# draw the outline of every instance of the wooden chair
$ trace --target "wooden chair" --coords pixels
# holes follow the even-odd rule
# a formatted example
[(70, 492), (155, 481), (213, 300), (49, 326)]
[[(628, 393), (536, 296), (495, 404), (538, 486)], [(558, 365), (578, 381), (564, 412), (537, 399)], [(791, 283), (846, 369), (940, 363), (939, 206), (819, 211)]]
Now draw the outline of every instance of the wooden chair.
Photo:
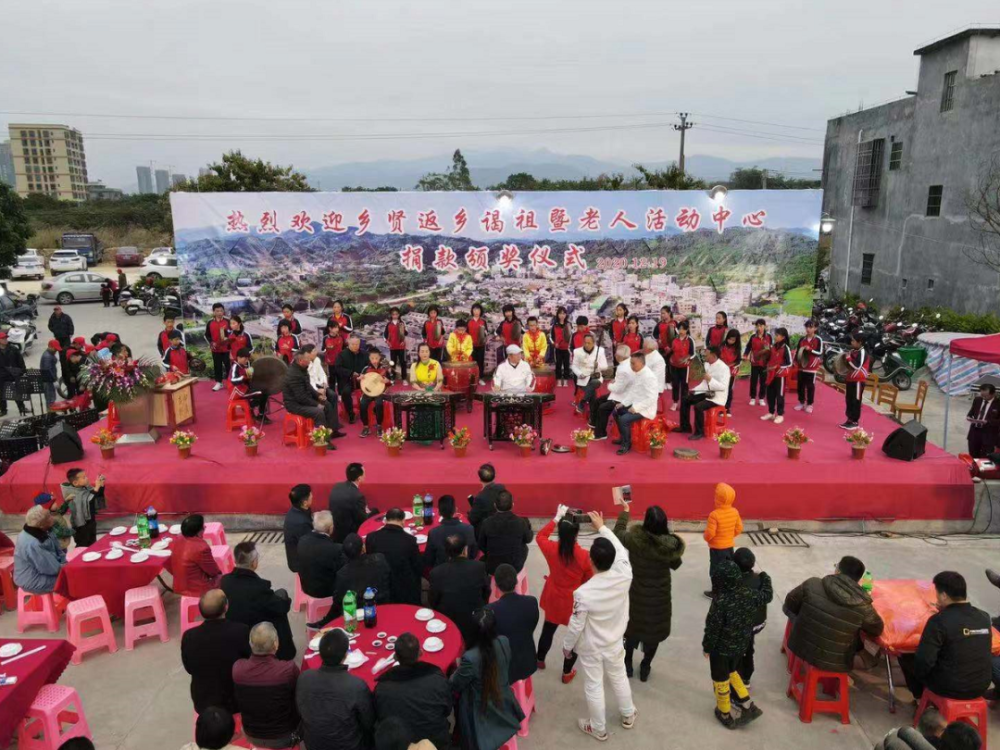
[(876, 401), (876, 405), (888, 405), (890, 413), (894, 413), (897, 399), (899, 391), (897, 387), (888, 383), (883, 383), (879, 385)]
[(866, 378), (865, 387), (869, 394), (870, 399), (874, 404), (876, 400), (876, 395), (879, 388), (879, 376), (873, 372)]
[(926, 380), (919, 381), (917, 393), (914, 403), (910, 404), (900, 404), (896, 403), (893, 408), (895, 418), (901, 422), (901, 416), (904, 414), (912, 414), (917, 422), (922, 421), (922, 414), (927, 393), (929, 386)]

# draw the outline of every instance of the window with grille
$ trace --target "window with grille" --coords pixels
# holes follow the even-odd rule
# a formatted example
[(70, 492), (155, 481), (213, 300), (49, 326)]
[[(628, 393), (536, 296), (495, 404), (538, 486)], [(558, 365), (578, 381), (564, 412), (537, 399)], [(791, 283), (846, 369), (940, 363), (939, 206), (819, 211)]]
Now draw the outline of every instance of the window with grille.
[(876, 139), (859, 144), (856, 164), (853, 197), (853, 205), (869, 208), (877, 206), (882, 172), (882, 161), (884, 153), (884, 139)]
[(903, 141), (894, 141), (891, 146), (889, 161), (889, 170), (894, 171), (900, 168), (903, 150)]
[(934, 279), (928, 279), (927, 284), (927, 289), (928, 291), (932, 291), (934, 289), (935, 281)]
[(862, 266), (861, 283), (865, 285), (870, 285), (872, 280), (872, 276), (874, 260), (874, 254), (863, 254), (862, 259)]
[(933, 185), (929, 187), (926, 211), (926, 217), (939, 217), (941, 214), (941, 208), (943, 196), (943, 186), (939, 185)]
[(957, 71), (951, 71), (944, 74), (944, 79), (940, 110), (942, 112), (953, 110), (954, 100), (954, 93), (957, 76)]

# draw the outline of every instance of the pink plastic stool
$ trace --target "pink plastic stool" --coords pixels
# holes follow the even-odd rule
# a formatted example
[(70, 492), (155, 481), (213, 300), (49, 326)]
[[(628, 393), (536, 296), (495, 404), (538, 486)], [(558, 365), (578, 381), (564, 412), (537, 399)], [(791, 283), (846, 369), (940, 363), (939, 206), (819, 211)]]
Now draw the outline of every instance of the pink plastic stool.
[(228, 545), (224, 529), (223, 524), (219, 522), (206, 522), (204, 526), (203, 538), (212, 546), (217, 546)]
[(200, 597), (182, 596), (180, 604), (181, 616), (181, 634), (199, 625), (202, 621), (199, 607)]
[(307, 595), (302, 595), (305, 597), (307, 622), (315, 622), (319, 620), (329, 612), (333, 605), (333, 597), (319, 598), (314, 598)]
[(525, 716), (517, 733), (519, 737), (527, 737), (529, 734), (529, 722), (532, 715), (536, 710), (535, 697), (531, 676), (526, 679), (516, 682), (511, 686), (514, 694)]
[[(51, 632), (56, 632), (59, 628), (60, 615), (55, 606), (52, 594), (33, 594), (18, 588), (17, 593), (17, 633), (23, 633), (27, 627), (35, 625), (43, 625)], [(40, 598), (42, 610), (27, 610), (28, 601), (33, 597)]]
[(67, 562), (69, 562), (83, 554), (87, 551), (87, 548), (75, 547), (75, 548), (66, 552), (66, 556)]
[[(117, 653), (117, 645), (106, 604), (102, 596), (94, 595), (70, 603), (66, 609), (68, 639), (76, 648), (71, 660), (74, 665), (82, 664), (83, 654), (93, 650), (107, 647), (110, 653)], [(99, 633), (85, 636), (84, 624), (95, 620), (99, 621)]]
[[(60, 685), (45, 685), (40, 689), (18, 729), (18, 746), (20, 750), (57, 750), (63, 743), (72, 738), (81, 737), (92, 738), (79, 696), (73, 688)], [(65, 724), (71, 725), (63, 730)]]
[[(526, 569), (518, 573), (517, 580), (514, 592), (519, 594), (526, 595), (529, 593), (528, 579)], [(495, 580), (491, 578), (491, 591), (490, 602), (494, 602), (500, 598), (500, 592), (495, 583)]]
[(516, 734), (501, 747), (501, 750), (518, 750), (517, 736)]
[(233, 571), (235, 567), (234, 557), (232, 551), (228, 545), (211, 545), (212, 556), (224, 575)]
[[(135, 642), (142, 638), (149, 636), (159, 636), (161, 642), (168, 642), (169, 638), (166, 615), (159, 590), (156, 586), (145, 586), (127, 590), (125, 597), (125, 647), (127, 651), (133, 650)], [(149, 616), (150, 612), (145, 612), (150, 609), (153, 618), (151, 622), (139, 624), (137, 621), (140, 615)]]
[(302, 590), (300, 577), (297, 573), (295, 576), (295, 584), (292, 611), (299, 612), (306, 604), (306, 596)]

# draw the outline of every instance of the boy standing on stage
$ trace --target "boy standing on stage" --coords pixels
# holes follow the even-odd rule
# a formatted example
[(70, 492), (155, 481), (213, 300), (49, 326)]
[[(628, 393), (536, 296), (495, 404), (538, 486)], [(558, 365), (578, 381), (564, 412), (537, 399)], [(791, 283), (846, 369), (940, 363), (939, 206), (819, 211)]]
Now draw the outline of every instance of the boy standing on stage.
[(537, 318), (533, 316), (527, 320), (528, 331), (524, 333), (522, 347), (525, 359), (531, 367), (539, 367), (544, 365), (546, 353), (548, 346), (547, 337), (539, 330)]
[[(175, 330), (175, 319), (171, 316), (164, 317), (164, 328), (159, 334), (157, 340), (157, 348), (161, 356), (170, 345), (169, 340), (169, 334)], [(81, 341), (78, 348), (82, 349), (85, 342)], [(184, 341), (183, 332), (182, 332), (182, 342)]]
[(344, 347), (345, 343), (339, 324), (332, 320), (328, 322), (321, 349), (324, 363), (327, 365), (329, 383), (331, 388), (337, 391), (337, 378), (335, 366), (337, 358)]
[(780, 424), (784, 421), (785, 393), (786, 380), (792, 365), (792, 357), (790, 348), (787, 344), (788, 334), (786, 328), (776, 328), (774, 336), (774, 343), (771, 347), (767, 364), (767, 387), (766, 394), (768, 413), (762, 416), (761, 420), (769, 421), (773, 420), (775, 424)]
[(870, 360), (863, 346), (865, 338), (861, 332), (856, 331), (851, 337), (851, 350), (846, 353), (846, 359), (850, 369), (846, 379), (847, 380), (845, 393), (846, 401), (846, 421), (839, 425), (842, 429), (851, 430), (858, 427), (861, 413), (862, 397), (865, 385), (870, 369)]
[(765, 320), (761, 318), (755, 322), (755, 333), (750, 336), (743, 353), (743, 358), (751, 362), (750, 387), (750, 406), (757, 404), (765, 405), (767, 365), (768, 353), (773, 344), (773, 338), (767, 331), (767, 325)]
[(689, 324), (686, 320), (677, 325), (677, 335), (673, 340), (671, 346), (671, 355), (668, 361), (671, 367), (672, 385), (672, 402), (671, 411), (677, 411), (678, 405), (688, 393), (688, 371), (690, 358), (694, 356), (695, 351), (693, 342), (689, 335)]
[[(229, 333), (229, 326), (225, 316), (224, 306), (220, 303), (215, 303), (212, 308), (213, 318), (209, 320), (206, 329), (205, 336), (210, 345), (213, 360), (215, 385), (212, 391), (217, 391), (223, 389), (223, 381), (228, 373), (230, 365), (230, 352), (228, 339)], [(172, 338), (172, 334), (168, 334), (168, 339)]]
[[(164, 353), (163, 362), (169, 371), (177, 372), (185, 375), (189, 374), (189, 367), (188, 354), (183, 345), (183, 341), (181, 332), (175, 330), (170, 333), (169, 337), (170, 345)], [(212, 390), (218, 390), (216, 387)], [(228, 361), (228, 353), (226, 357)]]
[(589, 319), (585, 316), (578, 316), (575, 321), (576, 327), (576, 331), (573, 333), (571, 346), (574, 351), (584, 346), (584, 338), (590, 333), (589, 324)]
[(808, 350), (808, 358), (803, 366), (801, 366), (797, 377), (797, 392), (799, 404), (794, 408), (797, 412), (803, 410), (807, 413), (812, 413), (815, 394), (815, 378), (822, 361), (823, 342), (816, 334), (818, 326), (816, 320), (810, 319), (805, 323), (806, 335), (799, 340), (797, 351)]
[[(406, 336), (406, 327), (401, 318), (400, 308), (393, 306), (390, 310), (390, 319), (385, 327), (383, 335), (389, 347), (393, 373), (397, 364), (400, 366), (403, 380), (407, 385)], [(335, 360), (336, 354), (333, 360), (327, 360), (331, 366)]]

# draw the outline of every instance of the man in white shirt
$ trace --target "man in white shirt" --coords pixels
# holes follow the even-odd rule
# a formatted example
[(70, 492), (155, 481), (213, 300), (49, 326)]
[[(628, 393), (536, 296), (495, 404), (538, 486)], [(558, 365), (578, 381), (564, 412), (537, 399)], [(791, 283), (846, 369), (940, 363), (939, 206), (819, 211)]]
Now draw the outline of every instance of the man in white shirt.
[(617, 367), (614, 378), (608, 385), (608, 392), (605, 396), (592, 398), (590, 404), (590, 426), (594, 431), (596, 440), (607, 440), (607, 426), (608, 420), (614, 410), (622, 405), (628, 397), (628, 392), (634, 376), (631, 368), (625, 365), (630, 356), (629, 346), (621, 344), (615, 350), (615, 356)]
[(705, 352), (705, 374), (703, 379), (682, 401), (680, 432), (692, 432), (690, 417), (690, 410), (694, 409), (694, 430), (688, 440), (699, 440), (704, 438), (704, 421), (706, 412), (716, 406), (725, 407), (732, 370), (720, 358), (720, 353), (717, 347), (709, 347)]
[(603, 349), (596, 346), (596, 341), (593, 334), (587, 333), (584, 338), (583, 346), (574, 350), (571, 363), (571, 368), (576, 380), (577, 390), (582, 392), (581, 398), (574, 406), (577, 413), (582, 414), (582, 403), (592, 401), (596, 392), (603, 380), (602, 371), (608, 368), (606, 356)]
[(601, 741), (608, 739), (603, 681), (606, 674), (616, 697), (624, 729), (632, 729), (637, 715), (625, 669), (623, 638), (628, 621), (629, 593), (633, 575), (627, 551), (611, 530), (606, 527), (601, 513), (589, 512), (589, 517), (599, 536), (592, 544), (590, 557), (595, 573), (591, 579), (577, 588), (574, 593), (574, 607), (563, 646), (564, 656), (568, 659), (575, 652), (578, 656), (584, 679), (584, 686), (590, 718), (577, 720), (579, 729)]
[(661, 394), (666, 388), (666, 362), (659, 351), (657, 339), (650, 337), (646, 337), (643, 342), (643, 352), (646, 358), (646, 365), (654, 374), (657, 378), (660, 385)]
[(522, 357), (522, 350), (517, 344), (512, 344), (506, 347), (507, 358), (496, 369), (493, 375), (492, 384), (494, 392), (513, 393), (528, 393), (534, 391), (535, 379), (530, 366)]
[(630, 365), (633, 375), (627, 398), (622, 405), (628, 409), (615, 409), (615, 416), (621, 437), (617, 455), (626, 455), (631, 449), (633, 424), (642, 419), (654, 419), (656, 416), (661, 382), (645, 364), (645, 355), (639, 351), (631, 355)]

